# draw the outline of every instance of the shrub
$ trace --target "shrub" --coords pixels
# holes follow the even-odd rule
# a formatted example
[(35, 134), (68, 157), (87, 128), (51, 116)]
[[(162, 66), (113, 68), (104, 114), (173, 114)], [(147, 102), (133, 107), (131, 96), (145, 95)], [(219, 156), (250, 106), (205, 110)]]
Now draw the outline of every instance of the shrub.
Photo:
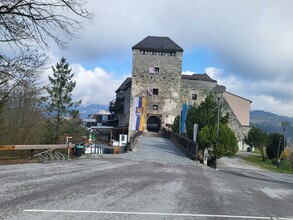
[(278, 161), (278, 159), (277, 158), (273, 158), (272, 160), (272, 164), (275, 165), (277, 165)]

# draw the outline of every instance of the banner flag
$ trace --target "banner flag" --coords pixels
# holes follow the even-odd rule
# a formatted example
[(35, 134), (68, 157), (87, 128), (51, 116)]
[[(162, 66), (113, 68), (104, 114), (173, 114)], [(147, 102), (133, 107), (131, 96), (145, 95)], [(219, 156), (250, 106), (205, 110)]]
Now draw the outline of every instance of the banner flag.
[(186, 100), (182, 107), (181, 116), (181, 124), (180, 133), (186, 133), (186, 122), (187, 112), (189, 107), (188, 105), (188, 101)]
[(145, 115), (144, 117), (146, 102), (146, 97), (133, 97), (133, 102), (131, 112), (131, 130), (135, 131), (143, 131), (144, 125)]
[(194, 140), (196, 143), (198, 129), (198, 124), (194, 124), (193, 138), (193, 142)]

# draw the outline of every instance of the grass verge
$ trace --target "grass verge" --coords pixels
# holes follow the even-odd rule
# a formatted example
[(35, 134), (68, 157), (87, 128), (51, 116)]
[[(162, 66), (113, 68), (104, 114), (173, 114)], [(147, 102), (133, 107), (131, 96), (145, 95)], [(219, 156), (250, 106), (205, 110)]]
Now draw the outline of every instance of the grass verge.
[(293, 174), (293, 172), (291, 168), (291, 164), (290, 162), (286, 160), (285, 163), (285, 167), (283, 161), (281, 161), (279, 169), (278, 169), (276, 165), (272, 164), (272, 160), (270, 159), (266, 159), (266, 161), (263, 161), (260, 155), (248, 155), (246, 156), (241, 156), (243, 159), (259, 167), (275, 172), (282, 173), (283, 171), (283, 167), (284, 165), (284, 170), (286, 174)]

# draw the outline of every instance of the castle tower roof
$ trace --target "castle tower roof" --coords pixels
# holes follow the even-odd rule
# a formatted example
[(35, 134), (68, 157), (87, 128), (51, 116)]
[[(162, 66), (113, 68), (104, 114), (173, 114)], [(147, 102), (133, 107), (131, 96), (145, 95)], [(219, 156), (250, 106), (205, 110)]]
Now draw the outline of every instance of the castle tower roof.
[(153, 51), (172, 52), (176, 51), (180, 52), (183, 52), (183, 49), (168, 37), (150, 36), (147, 37), (131, 48), (133, 49), (137, 49), (142, 50)]

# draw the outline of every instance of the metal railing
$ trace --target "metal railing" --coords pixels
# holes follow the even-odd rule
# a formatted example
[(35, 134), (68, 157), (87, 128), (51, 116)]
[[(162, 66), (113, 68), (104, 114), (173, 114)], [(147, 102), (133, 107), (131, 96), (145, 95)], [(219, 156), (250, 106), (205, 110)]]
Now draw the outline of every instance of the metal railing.
[(33, 156), (38, 158), (40, 162), (58, 161), (60, 160), (64, 161), (65, 160), (70, 160), (70, 157), (67, 155), (63, 153), (56, 151), (56, 149), (51, 149), (47, 150), (43, 152), (39, 153)]
[(113, 112), (124, 111), (124, 99), (115, 99), (109, 102), (109, 111)]
[(109, 147), (101, 143), (95, 143), (94, 145), (87, 147), (86, 148), (86, 152), (92, 154), (103, 154), (105, 149), (106, 149)]

